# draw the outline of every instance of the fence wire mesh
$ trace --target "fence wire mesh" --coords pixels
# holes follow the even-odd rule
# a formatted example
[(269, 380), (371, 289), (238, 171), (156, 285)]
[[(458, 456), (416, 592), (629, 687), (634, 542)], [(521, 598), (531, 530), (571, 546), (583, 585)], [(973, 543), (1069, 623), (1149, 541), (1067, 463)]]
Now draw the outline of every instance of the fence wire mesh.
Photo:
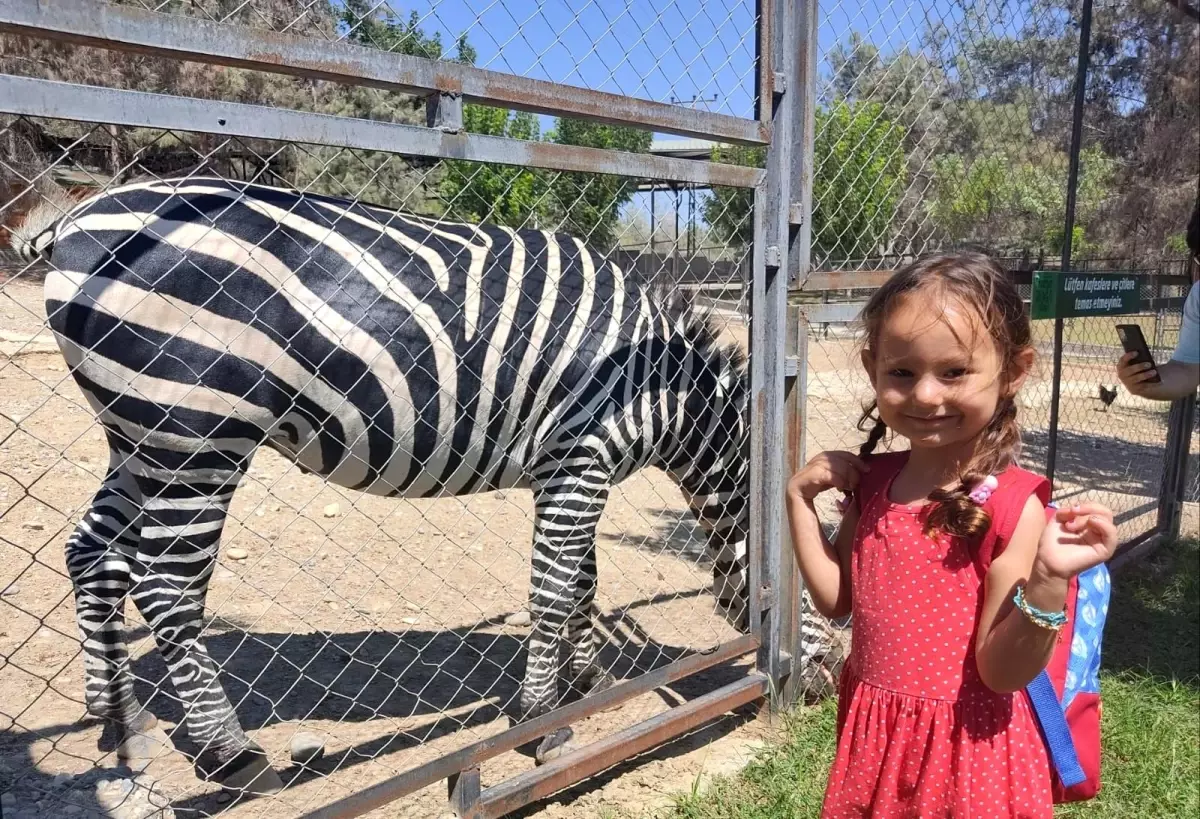
[[(431, 499), (378, 497), (344, 488), (265, 447), (256, 454), (230, 504), (204, 611), (204, 643), (239, 719), (287, 776), (285, 793), (263, 805), (226, 805), (217, 789), (197, 782), (184, 758), (162, 747), (147, 770), (161, 802), (204, 815), (264, 811), (273, 816), (295, 815), (506, 728), (521, 685), (530, 621), (528, 595), (535, 516), (530, 490), (512, 486), (468, 497)], [(40, 815), (69, 805), (100, 809), (127, 798), (132, 810), (150, 807), (150, 795), (115, 784), (73, 787), (94, 764), (112, 765), (112, 753), (97, 757), (103, 726), (83, 721), (85, 675), (63, 545), (111, 468), (106, 440), (49, 330), (43, 283), (55, 266), (6, 256), (0, 295), (2, 306), (0, 524), (4, 626), (0, 687), (5, 691), (3, 764), (20, 809)], [(683, 235), (653, 235), (654, 257), (639, 261), (646, 219), (621, 212), (653, 182), (444, 161), (428, 162), (387, 154), (18, 118), (0, 128), (9, 190), (1, 209), (5, 220), (32, 209), (49, 183), (75, 185), (81, 195), (169, 177), (240, 179), (376, 203), (432, 217), (431, 228), (451, 230), (452, 219), (566, 230), (624, 262), (649, 290), (680, 293), (679, 281), (741, 279), (748, 263), (743, 250), (723, 248), (714, 262)], [(602, 670), (624, 680), (737, 636), (712, 603), (713, 565), (703, 532), (674, 481), (662, 470), (646, 468), (612, 489), (597, 532), (597, 610)], [(164, 723), (179, 729), (185, 717), (149, 628), (130, 604), (126, 609), (130, 674), (141, 702)], [(602, 736), (670, 706), (659, 697), (645, 697), (575, 726), (580, 741)], [(719, 343), (747, 349), (746, 307), (733, 297), (693, 296), (710, 307)], [(723, 667), (673, 688), (683, 700), (745, 671), (745, 664)], [(403, 815), (435, 816), (445, 803), (441, 784), (400, 805)], [(288, 767), (289, 747), (315, 733), (325, 751), (322, 761)], [(483, 765), (485, 782), (533, 763), (512, 752)], [(733, 440), (746, 430), (718, 419), (716, 439)], [(211, 337), (206, 344), (239, 349), (237, 339)], [(195, 323), (178, 331), (194, 337)]]
[[(517, 712), (531, 644), (530, 577), (553, 574), (532, 552), (579, 498), (539, 514), (531, 491), (521, 484), (454, 498), (381, 497), (348, 489), (266, 446), (249, 463), (228, 506), (219, 540), (204, 547), (216, 559), (200, 601), (203, 645), (238, 720), (283, 777), (285, 790), (269, 799), (240, 800), (197, 778), (191, 760), (213, 748), (192, 720), (178, 684), (203, 677), (204, 661), (190, 656), (196, 676), (176, 665), (184, 637), (158, 629), (155, 611), (131, 604), (159, 561), (139, 554), (141, 581), (87, 628), (92, 636), (124, 626), (128, 655), (110, 663), (165, 732), (137, 775), (119, 768), (112, 726), (87, 717), (97, 691), (84, 689), (97, 664), (81, 649), (65, 543), (87, 517), (100, 483), (137, 460), (124, 451), (113, 457), (96, 416), (139, 391), (181, 338), (243, 357), (266, 356), (238, 331), (222, 337), (202, 315), (225, 296), (223, 286), (168, 338), (146, 342), (148, 360), (123, 372), (129, 387), (88, 403), (50, 328), (44, 281), (66, 272), (47, 260), (28, 262), (0, 248), (0, 586), (5, 625), (0, 637), (5, 815), (94, 814), (128, 817), (187, 815), (296, 816), (510, 727)], [(393, 208), (442, 244), (474, 252), (458, 223), (565, 232), (591, 247), (597, 271), (614, 262), (656, 301), (683, 295), (709, 310), (717, 342), (747, 352), (749, 245), (733, 243), (707, 228), (706, 216), (746, 221), (749, 199), (731, 216), (703, 190), (677, 184), (330, 147), (11, 116), (0, 121), (0, 224), (13, 227), (64, 192), (76, 200), (148, 181), (172, 187), (248, 182), (345, 199), (328, 232), (364, 217), (381, 234)], [(744, 2), (647, 5), (614, 10), (591, 3), (437, 3), (408, 6), (253, 1), (245, 3), (135, 4), (144, 8), (394, 50), (743, 116), (753, 113), (754, 8)], [(612, 469), (633, 473), (612, 488), (597, 526), (594, 573), (586, 555), (572, 580), (594, 574), (599, 676), (627, 679), (728, 642), (739, 634), (714, 606), (714, 553), (678, 482), (687, 465), (627, 470), (630, 453), (610, 452)], [(1, 36), (0, 72), (422, 125), (424, 100), (382, 91)], [(630, 128), (467, 105), (463, 121), (467, 132), (645, 153), (654, 135)], [(576, 745), (605, 736), (748, 673), (751, 657), (722, 665), (574, 724)], [(282, 283), (323, 277), (324, 298), (355, 301), (347, 271), (324, 270), (311, 253), (290, 259)], [(389, 808), (397, 815), (432, 816), (446, 812), (441, 781)], [(161, 590), (169, 611), (188, 611), (197, 584), (176, 564)], [(480, 771), (485, 785), (534, 766), (526, 748), (487, 760)], [(548, 292), (518, 333), (539, 334), (538, 322), (579, 307), (573, 294)], [(595, 314), (571, 356), (596, 346), (612, 288), (590, 293)], [(558, 683), (552, 705), (580, 696), (566, 684), (581, 674), (569, 652), (552, 663)], [(746, 417), (718, 417), (703, 439), (735, 443), (749, 432)], [(159, 277), (114, 246), (110, 276)], [(271, 234), (245, 245), (240, 269), (261, 271)], [(171, 390), (164, 413), (205, 405), (200, 389)], [(615, 439), (628, 438), (654, 408), (647, 405), (612, 423)], [(149, 298), (121, 304), (117, 318), (149, 319)], [(212, 527), (200, 511), (175, 529), (180, 540)], [(689, 366), (669, 356), (628, 365), (635, 370)], [(232, 227), (203, 221), (191, 249)], [(346, 263), (353, 268), (396, 236), (383, 236)], [(513, 444), (490, 426), (484, 434), (497, 449)], [(505, 341), (493, 335), (489, 354), (504, 355)], [(353, 306), (368, 314), (382, 296)], [(127, 540), (132, 524), (106, 536)], [(298, 354), (284, 338), (280, 357)]]
[[(968, 247), (985, 250), (1016, 274), (1060, 267), (1079, 31), (1079, 4), (1023, 0), (1014, 2), (908, 4), (821, 2), (819, 25), (812, 262), (815, 270), (844, 273), (845, 289), (801, 294), (809, 312), (813, 302), (844, 303), (841, 315), (809, 325), (806, 448), (809, 455), (825, 449), (856, 449), (866, 436), (854, 427), (870, 388), (857, 359), (858, 339), (850, 317), (871, 292), (868, 273), (891, 270), (927, 251)], [(1134, 271), (1147, 277), (1144, 295), (1152, 295), (1151, 274), (1185, 274), (1183, 235), (1200, 175), (1196, 81), (1190, 67), (1198, 56), (1197, 31), (1166, 4), (1102, 0), (1095, 4), (1071, 269)], [(1124, 540), (1153, 529), (1166, 434), (1167, 406), (1135, 399), (1116, 383), (1114, 365), (1122, 350), (1111, 319), (1068, 319), (1064, 354), (1057, 477), (1062, 498), (1099, 498), (1115, 507)], [(1040, 362), (1020, 395), (1025, 466), (1044, 471), (1050, 433), (1054, 322), (1034, 322)], [(1143, 325), (1159, 359), (1169, 356), (1180, 315), (1175, 307), (1130, 319)], [(1178, 153), (1163, 150), (1168, 143), (1188, 147)]]
[[(402, 54), (444, 60), (520, 76), (662, 102), (694, 104), (705, 110), (742, 117), (753, 117), (756, 14), (754, 4), (741, 0), (707, 0), (701, 4), (665, 0), (617, 5), (586, 0), (505, 0), (419, 0), (412, 2), (270, 0), (171, 2), (120, 0), (119, 5), (216, 22), (371, 47)], [(95, 76), (102, 80), (122, 79), (122, 88), (155, 83), (156, 76), (138, 71), (156, 60), (101, 57)], [(212, 79), (211, 73), (196, 65), (193, 80), (201, 91)]]

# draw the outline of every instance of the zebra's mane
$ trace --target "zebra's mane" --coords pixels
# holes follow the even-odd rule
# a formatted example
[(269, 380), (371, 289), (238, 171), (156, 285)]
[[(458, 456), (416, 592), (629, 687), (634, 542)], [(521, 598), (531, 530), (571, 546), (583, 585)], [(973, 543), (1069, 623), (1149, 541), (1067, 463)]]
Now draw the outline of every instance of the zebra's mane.
[(690, 293), (663, 285), (651, 287), (650, 298), (662, 304), (673, 336), (679, 338), (698, 355), (714, 366), (714, 370), (719, 374), (729, 373), (735, 380), (746, 381), (748, 377), (748, 359), (745, 351), (734, 342), (723, 344), (720, 340), (720, 329), (713, 311), (698, 304)]

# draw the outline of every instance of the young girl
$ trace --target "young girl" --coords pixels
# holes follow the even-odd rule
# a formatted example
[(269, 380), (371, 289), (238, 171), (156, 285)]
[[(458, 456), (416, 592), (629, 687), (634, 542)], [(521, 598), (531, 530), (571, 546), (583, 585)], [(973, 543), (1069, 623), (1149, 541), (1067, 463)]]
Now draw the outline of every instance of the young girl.
[[(825, 794), (823, 817), (956, 817), (1053, 817), (1050, 769), (1034, 715), (1022, 690), (1046, 665), (1056, 644), (1070, 577), (1111, 557), (1117, 542), (1111, 511), (1091, 503), (1058, 510), (1048, 524), (1046, 481), (1015, 466), (1019, 440), (1015, 398), (1034, 361), (1030, 323), (1015, 287), (995, 263), (978, 254), (953, 254), (921, 259), (898, 272), (863, 308), (866, 338), (862, 361), (876, 396), (862, 420), (874, 422), (859, 454), (828, 452), (816, 456), (789, 481), (787, 505), (796, 557), (817, 610), (829, 618), (853, 614), (852, 649), (840, 682), (837, 753)], [(822, 533), (813, 500), (827, 489), (847, 493), (841, 526), (833, 544)], [(888, 432), (908, 439), (909, 451), (871, 456)], [(1014, 510), (1002, 522), (990, 519), (1000, 497)]]

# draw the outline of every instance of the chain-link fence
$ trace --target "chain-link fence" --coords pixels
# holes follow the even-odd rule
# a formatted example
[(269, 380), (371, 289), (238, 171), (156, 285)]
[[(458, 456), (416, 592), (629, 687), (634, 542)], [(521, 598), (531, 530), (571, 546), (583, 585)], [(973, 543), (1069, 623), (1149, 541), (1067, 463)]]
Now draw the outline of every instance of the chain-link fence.
[[(783, 364), (751, 352), (747, 283), (761, 286), (767, 251), (711, 228), (719, 222), (746, 236), (764, 194), (762, 171), (709, 162), (715, 144), (734, 141), (765, 152), (773, 111), (756, 103), (770, 63), (773, 43), (759, 15), (790, 14), (741, 2), (647, 4), (614, 11), (594, 4), (432, 2), (403, 7), (365, 2), (38, 3), (0, 2), (0, 221), (5, 227), (0, 262), (0, 559), (4, 814), (354, 816), (374, 809), (424, 818), (445, 812), (446, 783), (460, 815), (497, 817), (757, 699), (789, 669), (771, 607), (791, 604), (751, 515), (780, 517), (760, 497), (781, 495), (754, 454), (765, 438), (750, 390)], [(692, 155), (664, 143), (663, 133), (690, 138)]]
[[(854, 316), (873, 288), (902, 263), (931, 249), (982, 248), (1009, 269), (1029, 299), (1032, 272), (1062, 267), (1081, 16), (1080, 4), (1046, 2), (910, 5), (891, 3), (821, 3), (818, 93), (814, 145), (812, 273), (796, 297), (808, 322), (805, 445), (809, 454), (825, 449), (856, 449), (866, 436), (854, 428), (869, 387), (858, 363)], [(1097, 1), (1092, 20), (1070, 269), (1120, 271), (1139, 276), (1146, 314), (1064, 319), (1058, 412), (1054, 414), (1055, 321), (1034, 321), (1039, 363), (1020, 395), (1025, 466), (1045, 471), (1054, 441), (1056, 493), (1060, 499), (1096, 498), (1114, 506), (1123, 540), (1132, 541), (1157, 528), (1161, 482), (1167, 462), (1168, 406), (1131, 397), (1117, 382), (1114, 365), (1122, 350), (1115, 323), (1140, 323), (1159, 361), (1173, 351), (1188, 274), (1183, 236), (1200, 177), (1196, 80), (1190, 68), (1197, 56), (1197, 26), (1168, 4)]]

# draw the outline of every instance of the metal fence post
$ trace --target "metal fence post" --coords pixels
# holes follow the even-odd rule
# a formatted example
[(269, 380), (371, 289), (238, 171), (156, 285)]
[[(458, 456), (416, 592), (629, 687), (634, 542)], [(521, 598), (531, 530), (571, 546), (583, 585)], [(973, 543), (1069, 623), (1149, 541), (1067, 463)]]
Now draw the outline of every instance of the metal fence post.
[(755, 195), (755, 224), (751, 297), (751, 514), (750, 553), (752, 562), (751, 627), (760, 640), (756, 664), (770, 678), (775, 695), (790, 670), (781, 642), (781, 573), (784, 470), (784, 385), (787, 284), (786, 264), (790, 240), (789, 219), (793, 108), (797, 99), (795, 40), (792, 36), (794, 3), (789, 0), (759, 0), (760, 23), (758, 81), (760, 118), (770, 121), (771, 138), (766, 157), (766, 179)]
[(1197, 395), (1193, 394), (1172, 403), (1168, 417), (1168, 432), (1164, 452), (1164, 466), (1158, 507), (1157, 528), (1159, 536), (1170, 541), (1179, 538), (1181, 528), (1183, 505), (1186, 499), (1190, 442), (1197, 412)]
[[(789, 245), (786, 263), (789, 293), (797, 293), (808, 276), (811, 260), (812, 189), (815, 130), (817, 29), (818, 0), (799, 0), (792, 23), (797, 53), (795, 96), (791, 110), (793, 147), (790, 170), (791, 199), (788, 208)], [(787, 367), (785, 383), (785, 406), (786, 440), (785, 478), (800, 468), (806, 460), (805, 446), (807, 398), (808, 326), (799, 303), (788, 304), (786, 321)], [(785, 526), (782, 539), (780, 611), (784, 627), (782, 643), (792, 662), (791, 672), (781, 691), (780, 704), (790, 705), (802, 697), (804, 676), (799, 666), (805, 659), (802, 647), (804, 618), (815, 616), (803, 606), (803, 582), (790, 545), (790, 535)]]
[[(1062, 258), (1059, 275), (1064, 277), (1070, 271), (1075, 220), (1075, 209), (1077, 193), (1084, 107), (1088, 71), (1092, 14), (1092, 0), (1083, 0), (1081, 16), (1080, 33), (1067, 186)], [(1053, 372), (1046, 471), (1046, 477), (1053, 488), (1057, 457), (1057, 443), (1061, 397), (1062, 360), (1063, 350), (1063, 318), (1057, 315), (1054, 320)]]

